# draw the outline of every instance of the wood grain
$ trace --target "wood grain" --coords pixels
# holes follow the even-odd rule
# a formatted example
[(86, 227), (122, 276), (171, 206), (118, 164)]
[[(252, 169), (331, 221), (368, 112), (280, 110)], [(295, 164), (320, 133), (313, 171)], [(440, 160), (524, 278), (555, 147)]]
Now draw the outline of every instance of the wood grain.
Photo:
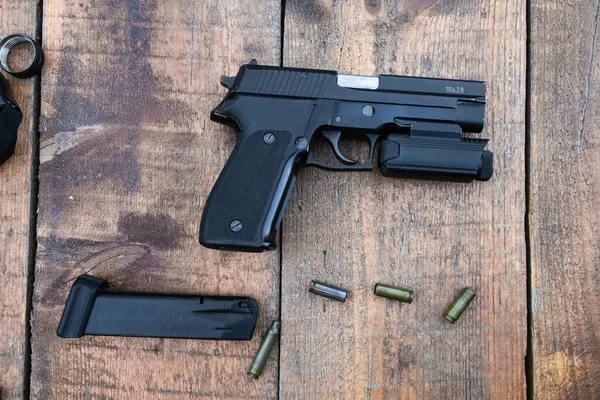
[[(521, 0), (501, 1), (422, 0), (398, 1), (286, 1), (284, 43), (284, 65), (336, 69), (344, 73), (371, 75), (379, 73), (486, 80), (488, 84), (486, 127), (481, 137), (491, 138), (489, 147), (495, 154), (495, 173), (491, 181), (466, 184), (386, 179), (378, 173), (334, 173), (317, 170), (302, 171), (284, 221), (282, 271), (282, 325), (280, 398), (525, 398), (526, 308), (526, 274), (524, 226), (525, 175), (524, 170), (526, 42), (525, 2)], [(454, 296), (465, 286), (473, 287), (478, 296), (461, 320), (452, 326), (443, 319), (443, 312)], [(351, 290), (351, 297), (344, 305), (307, 293), (310, 279), (319, 279)], [(407, 305), (375, 297), (371, 292), (376, 282), (413, 287), (416, 301)]]
[[(198, 229), (203, 203), (234, 145), (234, 132), (209, 121), (209, 112), (226, 93), (219, 85), (219, 75), (235, 73), (241, 63), (255, 57), (266, 63), (280, 62), (280, 5), (278, 1), (260, 1), (250, 12), (239, 2), (85, 1), (62, 0), (44, 4), (44, 32), (47, 61), (42, 88), (40, 198), (33, 320), (32, 397), (40, 399), (211, 398), (275, 398), (277, 390), (277, 362), (272, 359), (259, 382), (250, 382), (245, 374), (263, 331), (279, 314), (279, 253), (257, 255), (235, 254), (207, 250), (198, 245)], [(84, 272), (108, 279), (114, 290), (249, 295), (259, 300), (261, 315), (256, 334), (252, 342), (222, 342), (128, 338), (89, 337), (73, 340), (58, 339), (55, 332), (72, 280)]]
[[(34, 118), (33, 112), (36, 102), (34, 96), (34, 86), (39, 78), (15, 79), (2, 71), (17, 103), (23, 112), (23, 121), (19, 127), (17, 144), (14, 156), (0, 166), (0, 236), (2, 243), (0, 254), (0, 281), (2, 285), (0, 292), (0, 400), (22, 399), (26, 393), (27, 335), (28, 312), (27, 307), (29, 236), (31, 197), (31, 174), (33, 162), (32, 144), (36, 137), (37, 122)], [(1, 3), (0, 20), (0, 34), (24, 33), (35, 38), (37, 22), (36, 11), (36, 1), (18, 1), (8, 0)], [(15, 46), (13, 54), (24, 56), (16, 60), (10, 59), (21, 65), (30, 54), (26, 51), (20, 53)]]
[(535, 397), (542, 399), (559, 399), (570, 398), (585, 399), (600, 398), (600, 219), (598, 203), (600, 192), (600, 45), (598, 38), (600, 3), (594, 0), (575, 2), (533, 0), (531, 4), (531, 54), (530, 195), (531, 295), (532, 325), (533, 378)]

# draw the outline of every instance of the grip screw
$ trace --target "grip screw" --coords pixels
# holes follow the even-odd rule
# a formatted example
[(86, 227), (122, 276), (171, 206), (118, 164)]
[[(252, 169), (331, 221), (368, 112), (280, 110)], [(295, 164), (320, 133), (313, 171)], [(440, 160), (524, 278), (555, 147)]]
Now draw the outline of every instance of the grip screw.
[(229, 227), (232, 232), (238, 232), (242, 230), (243, 226), (242, 222), (240, 220), (236, 219), (230, 222)]
[(271, 132), (266, 132), (263, 136), (263, 142), (269, 145), (275, 142), (275, 135)]

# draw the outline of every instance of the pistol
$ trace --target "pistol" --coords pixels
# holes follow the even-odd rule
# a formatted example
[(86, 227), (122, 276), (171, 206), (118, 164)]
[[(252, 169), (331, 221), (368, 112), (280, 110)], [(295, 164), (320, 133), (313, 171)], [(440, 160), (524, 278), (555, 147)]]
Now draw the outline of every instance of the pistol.
[[(234, 128), (237, 132), (236, 143), (206, 202), (201, 219), (199, 239), (203, 246), (213, 249), (256, 252), (276, 249), (278, 231), (299, 170), (311, 166), (333, 171), (372, 170), (375, 150), (378, 143), (378, 164), (383, 176), (463, 182), (490, 180), (493, 170), (493, 153), (485, 150), (488, 140), (463, 137), (463, 132), (481, 133), (484, 123), (486, 96), (486, 83), (479, 81), (424, 78), (388, 75), (370, 76), (343, 75), (334, 71), (258, 65), (255, 59), (240, 67), (236, 76), (221, 76), (221, 84), (228, 89), (226, 96), (211, 112), (211, 120)], [(370, 144), (368, 158), (362, 163), (345, 156), (339, 146), (342, 137), (365, 138)], [(319, 161), (310, 150), (318, 134), (331, 145), (339, 164), (329, 164)]]

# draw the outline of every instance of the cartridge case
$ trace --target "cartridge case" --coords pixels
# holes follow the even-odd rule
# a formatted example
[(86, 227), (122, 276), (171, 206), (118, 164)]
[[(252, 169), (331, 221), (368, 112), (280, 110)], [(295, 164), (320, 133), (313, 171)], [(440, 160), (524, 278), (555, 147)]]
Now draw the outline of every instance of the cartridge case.
[(396, 300), (401, 302), (408, 303), (412, 303), (413, 299), (413, 292), (411, 289), (400, 287), (396, 287), (377, 283), (374, 288), (374, 294), (378, 296)]
[(449, 322), (454, 323), (459, 319), (462, 314), (474, 298), (476, 293), (471, 289), (467, 287), (463, 289), (460, 293), (454, 300), (448, 308), (445, 314), (445, 317)]
[(265, 366), (270, 353), (275, 344), (276, 343), (280, 333), (281, 323), (278, 321), (274, 321), (271, 325), (264, 337), (248, 371), (249, 378), (254, 379), (258, 379), (261, 375)]
[(342, 302), (346, 300), (348, 293), (346, 290), (317, 281), (312, 280), (309, 291), (315, 294), (329, 298), (335, 300)]

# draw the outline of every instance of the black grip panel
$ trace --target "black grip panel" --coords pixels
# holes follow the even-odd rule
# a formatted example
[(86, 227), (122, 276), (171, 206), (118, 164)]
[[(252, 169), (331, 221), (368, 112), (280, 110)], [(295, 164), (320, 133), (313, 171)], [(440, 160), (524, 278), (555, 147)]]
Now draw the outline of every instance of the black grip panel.
[(218, 249), (242, 251), (261, 251), (276, 248), (276, 235), (287, 197), (294, 181), (294, 173), (291, 168), (292, 158), (296, 152), (290, 132), (274, 131), (258, 131), (248, 136), (240, 133), (235, 147), (208, 198), (203, 212), (200, 230), (200, 243), (206, 247)]

